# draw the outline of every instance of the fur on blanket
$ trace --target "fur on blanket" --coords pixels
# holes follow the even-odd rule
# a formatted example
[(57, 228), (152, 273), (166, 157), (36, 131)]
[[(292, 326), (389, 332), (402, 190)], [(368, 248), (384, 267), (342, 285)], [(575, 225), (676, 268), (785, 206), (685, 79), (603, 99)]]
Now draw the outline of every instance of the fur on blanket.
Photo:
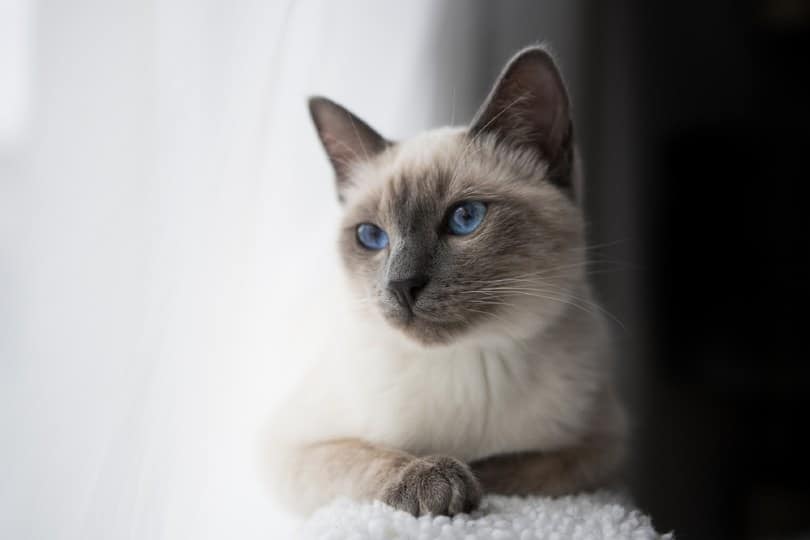
[(430, 516), (414, 517), (378, 502), (362, 503), (339, 499), (316, 512), (304, 525), (299, 536), (306, 540), (407, 540), (487, 540), (491, 539), (508, 540), (651, 540), (655, 539), (672, 540), (672, 534), (659, 535), (653, 527), (650, 518), (634, 508), (622, 496), (606, 492), (557, 498), (486, 496), (480, 509), (471, 514), (462, 514), (451, 518), (444, 516)]

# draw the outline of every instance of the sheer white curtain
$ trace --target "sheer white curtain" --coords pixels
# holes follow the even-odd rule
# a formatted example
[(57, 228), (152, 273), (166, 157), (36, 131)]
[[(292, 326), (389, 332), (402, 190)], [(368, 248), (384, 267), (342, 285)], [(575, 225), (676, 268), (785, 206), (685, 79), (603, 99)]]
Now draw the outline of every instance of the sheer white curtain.
[(308, 93), (323, 93), (356, 110), (387, 135), (396, 137), (450, 120), (452, 103), (458, 115), (469, 115), (482, 90), (471, 83), (481, 38), (474, 30), (481, 21), (471, 3), (346, 1), (106, 0), (39, 1), (1, 0), (27, 6), (29, 24), (21, 41), (30, 64), (15, 75), (30, 92), (23, 126), (0, 142), (0, 430), (0, 538), (87, 539), (282, 538), (285, 522), (266, 499), (257, 464), (258, 435), (268, 411), (300, 370), (293, 353), (298, 340), (318, 340), (301, 324), (290, 334), (298, 294), (318, 281), (318, 265), (335, 236), (331, 224), (337, 212), (330, 171), (311, 127), (304, 103)]

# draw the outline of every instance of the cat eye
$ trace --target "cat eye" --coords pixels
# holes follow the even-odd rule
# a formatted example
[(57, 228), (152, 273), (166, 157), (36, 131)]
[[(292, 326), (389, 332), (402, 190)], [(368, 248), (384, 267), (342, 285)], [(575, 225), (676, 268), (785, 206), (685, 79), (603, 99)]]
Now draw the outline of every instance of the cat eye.
[(359, 224), (356, 230), (356, 235), (359, 243), (364, 247), (371, 250), (380, 250), (384, 248), (388, 245), (389, 241), (388, 237), (385, 231), (375, 225), (368, 223)]
[(486, 204), (478, 201), (468, 201), (457, 204), (450, 210), (447, 226), (451, 234), (463, 236), (474, 232), (481, 224), (486, 214), (487, 210)]

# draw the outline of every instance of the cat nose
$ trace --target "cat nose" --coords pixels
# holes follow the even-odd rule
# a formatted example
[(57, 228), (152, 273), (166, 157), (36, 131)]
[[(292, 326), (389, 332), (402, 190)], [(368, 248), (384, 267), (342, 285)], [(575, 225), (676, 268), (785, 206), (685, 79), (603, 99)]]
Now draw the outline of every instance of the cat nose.
[(389, 281), (388, 288), (396, 298), (399, 304), (403, 307), (411, 310), (418, 296), (428, 283), (429, 279), (426, 275), (419, 275), (405, 279)]

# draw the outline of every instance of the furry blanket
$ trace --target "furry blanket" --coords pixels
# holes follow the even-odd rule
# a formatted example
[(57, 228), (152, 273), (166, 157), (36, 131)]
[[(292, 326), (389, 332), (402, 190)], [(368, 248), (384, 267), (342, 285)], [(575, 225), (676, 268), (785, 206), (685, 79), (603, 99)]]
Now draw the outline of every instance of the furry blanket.
[(538, 497), (523, 498), (496, 496), (486, 496), (480, 509), (471, 514), (464, 514), (449, 518), (445, 516), (425, 516), (417, 518), (380, 503), (358, 503), (343, 499), (334, 502), (316, 512), (303, 526), (298, 537), (308, 540), (434, 540), (482, 540), (486, 539), (515, 540), (622, 540), (672, 540), (672, 534), (661, 535), (656, 532), (649, 517), (634, 508), (618, 495), (602, 492), (553, 499)]

